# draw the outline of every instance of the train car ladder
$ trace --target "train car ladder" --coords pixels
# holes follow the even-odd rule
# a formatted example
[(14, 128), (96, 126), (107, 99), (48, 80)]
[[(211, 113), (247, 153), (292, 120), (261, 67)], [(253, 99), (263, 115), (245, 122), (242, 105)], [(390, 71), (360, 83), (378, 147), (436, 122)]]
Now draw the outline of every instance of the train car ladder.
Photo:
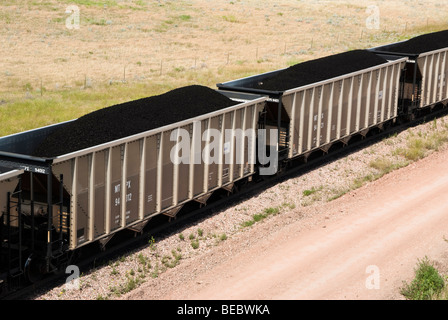
[(60, 175), (59, 182), (59, 202), (50, 204), (50, 206), (55, 206), (54, 210), (57, 210), (57, 213), (52, 220), (53, 227), (51, 228), (52, 232), (54, 229), (59, 235), (56, 239), (52, 239), (51, 245), (52, 259), (57, 259), (63, 256), (65, 252), (64, 243), (64, 238), (67, 239), (69, 231), (69, 212), (64, 210), (63, 187), (63, 175)]
[[(18, 190), (12, 193), (10, 192), (7, 193), (6, 230), (6, 241), (2, 243), (3, 248), (5, 248), (7, 255), (8, 275), (13, 278), (20, 277), (24, 272), (23, 265), (23, 253), (27, 248), (22, 245), (22, 232), (23, 230), (21, 204), (22, 198), (21, 182), (20, 181)], [(13, 200), (15, 198), (18, 200)]]
[(288, 128), (284, 127), (281, 127), (279, 130), (279, 148), (282, 149), (288, 148), (289, 139), (289, 135)]

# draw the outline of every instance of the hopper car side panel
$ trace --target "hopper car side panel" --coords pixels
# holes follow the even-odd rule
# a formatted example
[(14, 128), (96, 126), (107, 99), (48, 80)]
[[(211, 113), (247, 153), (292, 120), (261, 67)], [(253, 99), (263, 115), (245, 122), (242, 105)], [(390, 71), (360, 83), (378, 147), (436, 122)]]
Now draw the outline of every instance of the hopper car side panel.
[[(346, 142), (352, 136), (359, 133), (364, 134), (373, 126), (380, 126), (384, 123), (398, 117), (398, 100), (401, 74), (407, 58), (396, 58), (383, 64), (320, 82), (279, 92), (265, 91), (272, 99), (281, 101), (281, 107), (289, 117), (288, 158), (294, 158), (311, 152), (319, 148), (325, 150), (333, 143), (340, 140)], [(261, 91), (253, 88), (255, 83), (261, 82), (268, 77), (282, 71), (277, 71), (218, 84), (219, 89), (253, 93)], [(281, 121), (288, 120), (282, 117)]]
[[(233, 133), (238, 130), (257, 129), (258, 115), (263, 109), (265, 98), (261, 98), (257, 101), (242, 103), (236, 106), (174, 125), (108, 144), (104, 147), (99, 146), (59, 157), (54, 160), (52, 169), (56, 177), (63, 176), (67, 192), (71, 195), (70, 218), (70, 249), (74, 249), (91, 242), (110, 236), (115, 232), (142, 222), (155, 215), (161, 214), (174, 215), (187, 201), (196, 200), (205, 201), (214, 190), (230, 185), (255, 173), (256, 166), (248, 160), (256, 154), (256, 139), (238, 138), (225, 133), (225, 129)], [(177, 141), (171, 141), (171, 135), (178, 127), (190, 133), (190, 149), (188, 154), (182, 154), (183, 160), (193, 160), (188, 163), (173, 164), (171, 156)], [(214, 156), (214, 152), (219, 153), (215, 156), (221, 160), (208, 164), (203, 161), (203, 153)], [(221, 133), (219, 141), (205, 135), (211, 131), (206, 129), (214, 129)], [(214, 149), (208, 148), (208, 142), (215, 143), (220, 146)], [(201, 163), (194, 163), (195, 155)], [(234, 159), (230, 163), (227, 159)]]
[(401, 43), (397, 43), (370, 49), (370, 50), (380, 55), (392, 57), (404, 57), (407, 59), (405, 69), (405, 74), (401, 81), (400, 103), (399, 104), (404, 114), (410, 114), (421, 109), (433, 106), (439, 103), (446, 103), (448, 99), (448, 86), (446, 81), (448, 76), (448, 48), (443, 48), (418, 54), (414, 53), (400, 53), (391, 51), (391, 47)]
[(397, 105), (399, 80), (403, 59), (386, 66), (354, 74), (344, 78), (340, 78), (314, 85), (285, 92), (282, 97), (282, 102), (291, 119), (290, 126), (290, 139), (291, 143), (289, 153), (290, 159), (319, 148), (323, 148), (335, 141), (344, 139), (397, 117)]
[(448, 87), (446, 81), (448, 73), (448, 48), (421, 54), (417, 59), (417, 63), (422, 75), (422, 95), (420, 107), (423, 107), (435, 104), (441, 101), (448, 99)]

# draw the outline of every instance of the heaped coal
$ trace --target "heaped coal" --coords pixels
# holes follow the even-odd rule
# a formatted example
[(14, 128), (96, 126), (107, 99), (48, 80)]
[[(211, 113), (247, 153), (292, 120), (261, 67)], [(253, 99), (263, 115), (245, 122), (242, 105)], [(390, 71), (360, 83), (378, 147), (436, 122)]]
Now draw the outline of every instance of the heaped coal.
[(444, 30), (446, 31), (442, 31), (426, 34), (412, 38), (406, 41), (394, 45), (386, 46), (385, 50), (399, 53), (420, 54), (426, 52), (432, 51), (448, 47), (448, 30)]
[(40, 157), (54, 157), (111, 141), (142, 132), (160, 127), (232, 106), (239, 103), (226, 97), (215, 90), (200, 85), (194, 85), (176, 89), (161, 95), (144, 98), (104, 108), (85, 115), (52, 132), (34, 151), (32, 155)]
[(270, 78), (266, 79), (261, 83), (256, 84), (256, 88), (265, 90), (276, 91), (282, 91), (310, 84), (314, 83), (371, 67), (382, 64), (388, 61), (369, 51), (363, 50), (354, 50), (313, 60), (297, 64), (278, 72)]

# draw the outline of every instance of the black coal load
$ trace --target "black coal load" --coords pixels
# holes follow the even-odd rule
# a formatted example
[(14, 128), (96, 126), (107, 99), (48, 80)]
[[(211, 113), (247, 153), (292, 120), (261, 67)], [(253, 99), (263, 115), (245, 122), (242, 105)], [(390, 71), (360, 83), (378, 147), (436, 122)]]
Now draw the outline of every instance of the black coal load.
[(436, 50), (448, 47), (448, 30), (444, 30), (446, 31), (441, 31), (422, 35), (415, 37), (403, 42), (385, 47), (384, 50), (398, 53), (419, 54)]
[(33, 155), (39, 157), (54, 157), (90, 147), (167, 125), (238, 104), (215, 90), (200, 85), (193, 85), (172, 90), (164, 94), (136, 100), (104, 108), (85, 115), (52, 132), (34, 151)]
[(364, 50), (355, 50), (346, 52), (309, 61), (297, 64), (290, 67), (279, 72), (270, 78), (266, 79), (260, 83), (256, 83), (256, 88), (271, 91), (282, 91), (322, 81), (346, 74), (386, 63), (386, 60), (371, 52)]

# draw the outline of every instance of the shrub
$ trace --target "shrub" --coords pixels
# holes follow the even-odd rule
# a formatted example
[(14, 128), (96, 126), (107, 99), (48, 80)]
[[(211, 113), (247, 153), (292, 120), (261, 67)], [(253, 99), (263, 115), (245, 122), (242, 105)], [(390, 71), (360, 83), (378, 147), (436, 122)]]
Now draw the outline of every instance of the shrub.
[(394, 165), (390, 159), (386, 158), (378, 158), (376, 159), (371, 161), (369, 165), (370, 167), (375, 169), (379, 171), (381, 173), (386, 174), (394, 170)]
[(303, 193), (304, 196), (308, 196), (316, 192), (316, 189), (315, 191), (314, 187), (310, 190), (304, 190)]
[(425, 257), (423, 260), (419, 261), (418, 266), (415, 271), (415, 277), (411, 283), (406, 285), (401, 289), (401, 293), (406, 299), (411, 300), (429, 300), (435, 295), (439, 294), (445, 286), (443, 279), (430, 261)]
[(321, 186), (317, 188), (313, 187), (309, 190), (304, 190), (303, 192), (303, 196), (309, 196), (313, 194), (322, 190), (323, 188), (323, 186)]
[(197, 240), (193, 240), (192, 242), (191, 240), (191, 245), (193, 249), (195, 249), (199, 248), (199, 241)]

